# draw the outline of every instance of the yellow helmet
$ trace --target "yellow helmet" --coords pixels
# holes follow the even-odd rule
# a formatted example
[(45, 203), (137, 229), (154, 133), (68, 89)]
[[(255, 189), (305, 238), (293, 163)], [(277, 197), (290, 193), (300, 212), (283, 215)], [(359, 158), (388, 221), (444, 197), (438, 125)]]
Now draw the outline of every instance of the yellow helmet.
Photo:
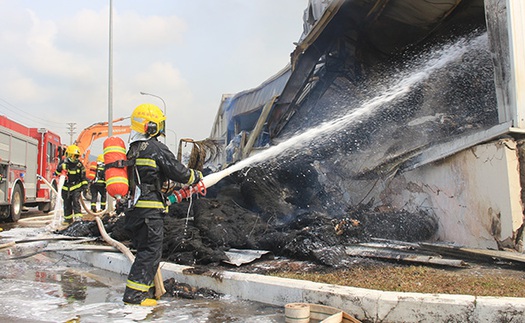
[(131, 116), (131, 129), (138, 132), (138, 133), (145, 134), (152, 137), (159, 135), (165, 135), (165, 122), (166, 118), (161, 109), (155, 105), (147, 103), (139, 105), (135, 108)]
[(99, 156), (98, 154), (97, 161), (98, 162), (104, 162), (104, 156), (105, 155), (101, 154)]
[(66, 152), (66, 157), (70, 158), (70, 159), (74, 160), (80, 157), (81, 153), (79, 147), (75, 145), (71, 145), (67, 147)]

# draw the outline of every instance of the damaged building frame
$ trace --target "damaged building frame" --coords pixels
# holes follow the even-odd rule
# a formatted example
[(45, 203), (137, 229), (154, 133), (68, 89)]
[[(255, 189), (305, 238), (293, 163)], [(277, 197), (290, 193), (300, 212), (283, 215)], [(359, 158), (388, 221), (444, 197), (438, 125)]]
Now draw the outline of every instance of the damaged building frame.
[[(521, 0), (376, 0), (311, 0), (304, 14), (304, 30), (287, 66), (256, 88), (223, 96), (210, 138), (223, 141), (225, 148), (219, 164), (223, 167), (282, 143), (297, 135), (345, 119), (344, 126), (333, 127), (296, 150), (291, 151), (281, 167), (291, 166), (289, 160), (300, 161), (316, 174), (316, 183), (321, 185), (325, 210), (333, 217), (342, 217), (361, 204), (377, 210), (425, 211), (437, 220), (437, 229), (430, 240), (475, 248), (510, 249), (523, 252), (523, 210), (525, 111), (525, 2)], [(319, 198), (318, 191), (309, 198)]]

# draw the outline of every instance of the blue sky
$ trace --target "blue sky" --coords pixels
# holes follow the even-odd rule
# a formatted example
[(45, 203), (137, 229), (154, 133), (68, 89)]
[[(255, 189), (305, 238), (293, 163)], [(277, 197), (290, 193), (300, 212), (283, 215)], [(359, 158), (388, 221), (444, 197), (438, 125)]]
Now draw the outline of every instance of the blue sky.
[[(154, 103), (163, 108), (163, 102), (156, 97), (141, 95), (141, 91), (159, 96), (166, 102), (167, 112), (168, 143), (173, 143), (182, 137), (200, 140), (209, 136), (222, 94), (240, 92), (257, 86), (286, 66), (303, 30), (302, 16), (309, 0), (113, 0), (113, 118), (128, 117), (138, 104), (146, 102)], [(0, 40), (2, 47), (0, 54), (0, 113), (29, 127), (44, 127), (60, 134), (64, 143), (69, 144), (68, 123), (76, 123), (74, 139), (82, 129), (96, 122), (108, 121), (109, 0), (0, 0)]]

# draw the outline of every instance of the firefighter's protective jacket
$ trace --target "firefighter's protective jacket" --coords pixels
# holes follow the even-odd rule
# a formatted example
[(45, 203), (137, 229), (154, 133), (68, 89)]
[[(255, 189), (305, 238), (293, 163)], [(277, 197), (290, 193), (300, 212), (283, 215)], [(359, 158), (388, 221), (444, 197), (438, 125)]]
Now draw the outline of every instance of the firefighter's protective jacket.
[(105, 167), (104, 163), (98, 162), (96, 163), (95, 176), (93, 183), (97, 185), (101, 185), (105, 186), (106, 182), (105, 181)]
[(65, 171), (67, 178), (62, 188), (63, 191), (73, 191), (85, 187), (88, 183), (86, 177), (86, 173), (84, 165), (79, 160), (73, 161), (66, 157), (63, 161), (61, 161), (57, 167), (55, 174), (58, 176), (64, 171)]
[[(136, 141), (131, 143), (127, 154), (127, 160), (134, 160), (134, 166), (128, 168), (128, 174), (130, 181), (131, 196), (137, 196), (137, 187), (141, 190), (137, 200), (134, 204), (134, 209), (166, 209), (165, 199), (161, 191), (162, 185), (167, 179), (184, 184), (194, 185), (199, 179), (196, 175), (194, 170), (188, 168), (178, 161), (174, 155), (167, 146), (159, 142), (155, 136), (147, 140), (141, 141)], [(138, 212), (145, 215), (147, 212)]]

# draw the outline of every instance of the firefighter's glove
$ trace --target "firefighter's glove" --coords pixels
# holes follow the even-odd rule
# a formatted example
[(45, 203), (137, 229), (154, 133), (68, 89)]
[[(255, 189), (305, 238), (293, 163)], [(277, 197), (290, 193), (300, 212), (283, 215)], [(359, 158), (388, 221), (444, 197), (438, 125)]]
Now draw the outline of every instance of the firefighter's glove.
[(66, 170), (62, 170), (61, 172), (56, 175), (60, 178), (61, 176), (65, 176), (64, 177), (67, 182), (68, 178), (68, 171)]
[(194, 183), (194, 184), (200, 182), (202, 180), (203, 176), (202, 172), (197, 170), (196, 171), (196, 179)]
[(201, 171), (197, 170), (191, 169), (191, 175), (189, 180), (187, 184), (189, 185), (193, 185), (198, 183), (203, 177), (203, 175)]

